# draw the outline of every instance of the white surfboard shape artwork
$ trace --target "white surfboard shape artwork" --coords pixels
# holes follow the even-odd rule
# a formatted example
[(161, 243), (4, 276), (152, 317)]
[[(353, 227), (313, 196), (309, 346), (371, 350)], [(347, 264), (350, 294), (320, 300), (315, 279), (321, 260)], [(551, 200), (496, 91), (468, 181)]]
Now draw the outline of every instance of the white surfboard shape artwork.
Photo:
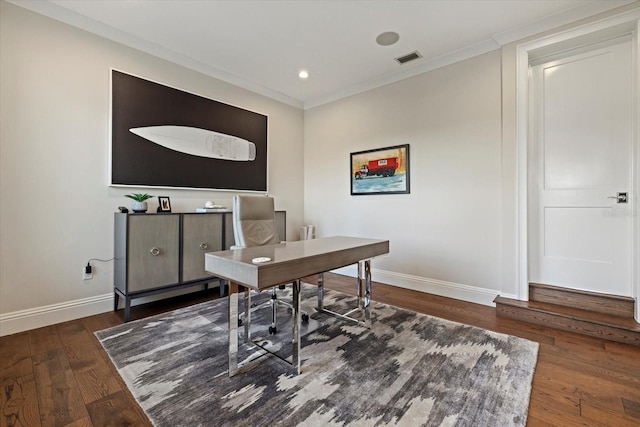
[(255, 161), (256, 149), (255, 144), (247, 140), (233, 136), (199, 128), (182, 126), (164, 125), (133, 128), (128, 130), (139, 136), (164, 147), (172, 150), (196, 156), (226, 160), (239, 161)]

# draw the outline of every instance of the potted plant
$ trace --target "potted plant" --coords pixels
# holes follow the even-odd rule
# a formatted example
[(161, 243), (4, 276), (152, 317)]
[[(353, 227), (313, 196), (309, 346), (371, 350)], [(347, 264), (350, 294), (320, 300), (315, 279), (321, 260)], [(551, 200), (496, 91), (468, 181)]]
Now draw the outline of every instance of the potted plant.
[(152, 195), (145, 193), (144, 194), (140, 193), (131, 193), (124, 196), (133, 200), (132, 205), (132, 211), (135, 213), (145, 213), (148, 208), (146, 200), (147, 200), (153, 197)]

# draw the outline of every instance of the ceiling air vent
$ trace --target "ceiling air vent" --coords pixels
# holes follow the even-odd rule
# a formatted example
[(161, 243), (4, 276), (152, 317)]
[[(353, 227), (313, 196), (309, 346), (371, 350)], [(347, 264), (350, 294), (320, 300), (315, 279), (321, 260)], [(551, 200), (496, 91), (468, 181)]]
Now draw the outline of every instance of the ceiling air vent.
[(394, 59), (401, 65), (406, 63), (417, 59), (422, 57), (420, 53), (417, 51), (415, 51), (405, 55)]

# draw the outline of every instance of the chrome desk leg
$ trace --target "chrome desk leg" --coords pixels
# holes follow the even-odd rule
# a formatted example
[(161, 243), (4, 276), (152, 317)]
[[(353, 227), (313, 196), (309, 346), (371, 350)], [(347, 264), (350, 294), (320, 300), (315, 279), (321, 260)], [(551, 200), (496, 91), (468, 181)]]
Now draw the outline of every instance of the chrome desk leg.
[(230, 281), (229, 286), (228, 320), (229, 324), (228, 333), (228, 340), (229, 344), (228, 353), (228, 358), (229, 362), (228, 373), (230, 377), (236, 374), (238, 367), (238, 362), (237, 358), (238, 354), (238, 284), (234, 282)]
[(324, 285), (324, 274), (319, 272), (318, 277), (318, 281), (317, 285), (318, 291), (318, 300), (317, 304), (318, 304), (317, 308), (318, 312), (322, 312), (323, 310), (323, 301), (324, 291), (323, 293)]
[[(371, 270), (370, 265), (371, 259), (367, 259), (358, 262), (357, 287), (357, 305), (346, 313), (338, 313), (324, 307), (323, 302), (323, 291), (324, 279), (322, 273), (318, 275), (318, 312), (322, 312), (334, 316), (350, 320), (369, 328), (371, 327), (371, 316), (370, 312), (371, 292), (372, 285), (371, 282)], [(351, 313), (360, 312), (362, 319), (355, 318), (351, 317)]]
[(271, 333), (273, 327), (273, 333), (275, 334), (276, 329), (277, 325), (277, 300), (276, 287), (272, 288), (272, 292), (270, 301), (270, 305), (272, 317), (271, 324), (271, 328), (269, 329), (270, 333)]
[(248, 287), (244, 287), (244, 319), (243, 323), (244, 327), (244, 342), (250, 342), (251, 338), (250, 336), (251, 314), (251, 291)]
[(359, 261), (357, 265), (357, 290), (356, 294), (357, 298), (357, 305), (358, 309), (362, 309), (362, 305), (361, 303), (363, 295), (363, 272), (364, 262), (366, 261)]
[(371, 293), (371, 272), (370, 259), (364, 260), (364, 281), (365, 287), (364, 292), (363, 311), (364, 323), (363, 321), (365, 327), (370, 328), (371, 326), (371, 315), (370, 311)]
[(294, 317), (293, 322), (292, 354), (292, 364), (297, 374), (300, 374), (300, 353), (301, 349), (300, 340), (300, 325), (301, 321), (300, 304), (300, 280), (298, 279), (293, 282), (293, 313)]

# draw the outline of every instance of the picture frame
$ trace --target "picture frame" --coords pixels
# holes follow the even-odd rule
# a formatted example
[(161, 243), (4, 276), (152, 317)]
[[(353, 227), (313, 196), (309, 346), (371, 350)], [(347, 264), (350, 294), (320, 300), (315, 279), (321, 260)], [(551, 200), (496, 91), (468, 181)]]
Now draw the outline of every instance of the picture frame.
[(399, 145), (350, 153), (350, 169), (351, 195), (406, 194), (410, 194), (410, 167), (409, 144)]
[(159, 196), (158, 199), (159, 206), (158, 207), (157, 212), (164, 213), (171, 213), (171, 207), (170, 198), (168, 197), (163, 196)]

